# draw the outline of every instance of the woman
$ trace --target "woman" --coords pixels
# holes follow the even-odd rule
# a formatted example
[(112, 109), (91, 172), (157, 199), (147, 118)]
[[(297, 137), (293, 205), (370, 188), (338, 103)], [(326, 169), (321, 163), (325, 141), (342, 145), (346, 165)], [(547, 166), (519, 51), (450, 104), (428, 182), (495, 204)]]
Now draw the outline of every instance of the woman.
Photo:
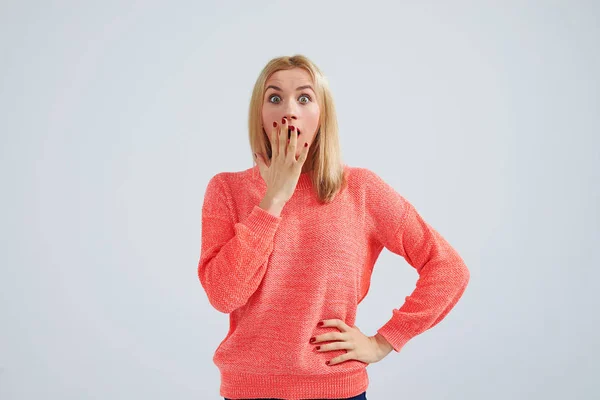
[[(442, 236), (423, 219), (410, 202), (369, 169), (345, 165), (341, 159), (334, 103), (326, 79), (318, 68), (303, 55), (271, 59), (258, 78), (251, 97), (249, 116), (249, 137), (256, 165), (243, 171), (218, 173), (208, 182), (202, 209), (202, 237), (198, 276), (212, 306), (229, 315), (230, 329), (212, 357), (221, 374), (220, 394), (225, 400), (256, 398), (299, 399), (365, 399), (369, 381), (366, 366), (381, 360), (393, 350), (397, 352), (412, 338), (438, 324), (451, 310), (465, 291), (470, 275), (464, 261)], [(403, 257), (420, 274), (416, 288), (400, 308), (392, 310), (392, 318), (369, 337), (354, 325), (358, 305), (368, 293), (373, 267), (383, 247)]]

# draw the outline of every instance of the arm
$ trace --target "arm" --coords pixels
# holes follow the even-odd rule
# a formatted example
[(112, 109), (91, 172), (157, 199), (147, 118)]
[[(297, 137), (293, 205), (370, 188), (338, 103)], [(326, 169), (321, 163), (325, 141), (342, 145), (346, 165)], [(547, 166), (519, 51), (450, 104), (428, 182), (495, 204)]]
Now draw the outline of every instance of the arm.
[(464, 292), (471, 276), (469, 271), (461, 257), (440, 234), (424, 220), (410, 203), (406, 200), (405, 207), (405, 214), (399, 228), (385, 240), (386, 246), (389, 250), (404, 257), (409, 264), (417, 270), (419, 277), (414, 290), (401, 307), (393, 310), (391, 319), (377, 331), (392, 345), (393, 349), (397, 352), (412, 338), (437, 325), (451, 310), (456, 304)]
[(378, 329), (376, 337), (384, 350), (391, 346), (397, 353), (412, 338), (438, 324), (451, 310), (463, 294), (470, 279), (470, 273), (461, 257), (439, 233), (423, 219), (411, 203), (380, 177), (369, 169), (363, 169), (365, 184), (365, 207), (374, 239), (379, 245), (404, 258), (420, 274), (415, 289), (400, 308), (393, 310), (391, 319), (384, 325)]
[[(198, 267), (198, 276), (212, 306), (223, 313), (229, 313), (245, 304), (261, 283), (265, 272), (269, 256), (273, 250), (273, 238), (282, 218), (271, 213), (272, 209), (280, 210), (279, 206), (264, 201), (254, 207), (248, 216), (242, 221), (235, 223), (228, 206), (229, 195), (217, 174), (208, 183), (202, 209), (202, 220), (201, 251)], [(270, 211), (260, 207), (265, 205)]]

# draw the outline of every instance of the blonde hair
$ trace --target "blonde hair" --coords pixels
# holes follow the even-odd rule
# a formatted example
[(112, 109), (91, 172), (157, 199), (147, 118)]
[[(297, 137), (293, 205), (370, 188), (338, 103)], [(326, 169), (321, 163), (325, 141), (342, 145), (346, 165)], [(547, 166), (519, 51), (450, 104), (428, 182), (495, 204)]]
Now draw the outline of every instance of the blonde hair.
[[(262, 125), (262, 108), (264, 99), (266, 82), (272, 74), (280, 70), (286, 70), (298, 67), (306, 70), (311, 75), (320, 110), (319, 128), (311, 145), (306, 162), (311, 162), (309, 174), (318, 198), (321, 203), (327, 203), (332, 201), (337, 193), (347, 185), (347, 178), (344, 172), (344, 164), (342, 159), (339, 140), (337, 119), (334, 102), (327, 79), (316, 65), (303, 55), (277, 57), (270, 60), (262, 70), (255, 83), (250, 102), (248, 123), (251, 154), (254, 163), (253, 153), (262, 154), (265, 160), (271, 158), (271, 143)], [(299, 145), (304, 142), (299, 141)]]

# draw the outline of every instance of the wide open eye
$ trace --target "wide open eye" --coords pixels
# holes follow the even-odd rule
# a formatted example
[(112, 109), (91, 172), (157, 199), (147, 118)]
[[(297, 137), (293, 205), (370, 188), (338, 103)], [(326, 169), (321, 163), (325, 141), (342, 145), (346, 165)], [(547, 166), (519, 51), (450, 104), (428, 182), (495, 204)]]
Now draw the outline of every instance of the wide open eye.
[(308, 99), (308, 101), (306, 102), (302, 102), (301, 100), (301, 103), (306, 104), (311, 101), (311, 99), (309, 95), (305, 94), (304, 94), (300, 96), (300, 98), (304, 97)]
[[(276, 94), (273, 94), (268, 97), (269, 102), (273, 104), (278, 104), (282, 101), (281, 100), (280, 96)], [(300, 101), (301, 104), (307, 104), (311, 102), (312, 101), (311, 97), (307, 94), (303, 94), (298, 97), (298, 99), (304, 98), (303, 97), (308, 99), (308, 101)], [(278, 98), (278, 99), (275, 103), (273, 100), (274, 98)]]

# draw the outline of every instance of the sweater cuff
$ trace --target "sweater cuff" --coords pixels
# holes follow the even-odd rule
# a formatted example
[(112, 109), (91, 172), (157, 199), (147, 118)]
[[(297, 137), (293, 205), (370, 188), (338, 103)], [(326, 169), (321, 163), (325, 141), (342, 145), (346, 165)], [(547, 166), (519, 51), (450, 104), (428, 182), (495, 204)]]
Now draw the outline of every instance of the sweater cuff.
[(414, 334), (405, 326), (401, 324), (396, 321), (395, 317), (393, 317), (383, 326), (376, 331), (383, 336), (392, 346), (395, 351), (399, 353), (402, 348), (408, 341), (414, 337)]
[(270, 213), (257, 205), (255, 205), (251, 212), (243, 223), (254, 235), (261, 238), (266, 237), (273, 237), (283, 217), (278, 217)]

